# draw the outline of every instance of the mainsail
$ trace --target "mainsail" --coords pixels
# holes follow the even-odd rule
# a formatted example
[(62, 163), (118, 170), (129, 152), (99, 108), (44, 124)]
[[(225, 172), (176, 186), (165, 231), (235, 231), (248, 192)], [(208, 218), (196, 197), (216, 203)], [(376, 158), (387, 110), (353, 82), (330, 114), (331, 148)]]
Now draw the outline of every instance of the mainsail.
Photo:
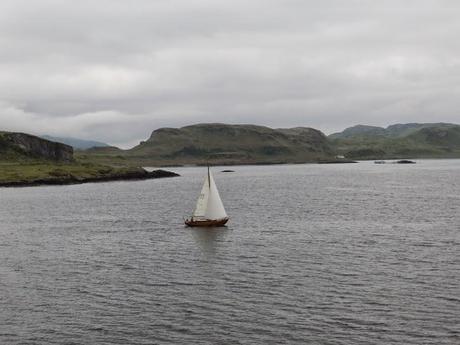
[(221, 199), (212, 175), (208, 167), (208, 174), (205, 180), (199, 197), (197, 203), (196, 208), (193, 214), (193, 217), (206, 219), (211, 220), (215, 220), (225, 218), (228, 216), (225, 210)]

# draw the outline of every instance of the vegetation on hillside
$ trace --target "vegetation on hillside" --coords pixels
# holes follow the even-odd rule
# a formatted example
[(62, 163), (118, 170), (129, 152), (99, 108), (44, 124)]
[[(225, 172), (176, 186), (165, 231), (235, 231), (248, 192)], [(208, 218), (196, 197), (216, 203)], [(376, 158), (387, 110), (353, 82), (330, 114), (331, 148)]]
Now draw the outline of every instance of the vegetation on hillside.
[(59, 163), (51, 164), (48, 162), (36, 162), (27, 164), (0, 164), (0, 186), (24, 186), (49, 184), (53, 185), (60, 184), (72, 184), (90, 182), (96, 182), (122, 180), (132, 180), (153, 178), (179, 176), (170, 172), (158, 170), (153, 172), (149, 172), (142, 168), (138, 167), (129, 167), (117, 168), (89, 163), (77, 163), (79, 162), (65, 164)]
[(356, 126), (345, 130), (341, 133), (335, 133), (329, 137), (338, 154), (344, 155), (346, 157), (352, 159), (379, 159), (402, 158), (456, 158), (460, 157), (460, 125), (438, 123), (440, 124), (401, 124), (389, 126), (385, 129), (377, 127), (361, 126)]
[(262, 126), (246, 125), (205, 124), (174, 128), (162, 128), (154, 131), (148, 140), (129, 150), (124, 150), (114, 147), (101, 147), (78, 152), (74, 155), (71, 147), (22, 133), (0, 132), (0, 185), (58, 184), (123, 179), (152, 178), (141, 166), (162, 166), (212, 164), (263, 164), (317, 162), (347, 162), (347, 160), (334, 158), (342, 155), (349, 159), (456, 158), (460, 157), (460, 125), (442, 124), (398, 124), (384, 128), (358, 125), (327, 137), (319, 131), (311, 128), (302, 127), (287, 129), (274, 129)]
[(260, 126), (250, 125), (201, 124), (178, 128), (162, 128), (154, 131), (148, 140), (129, 150), (124, 151), (111, 148), (96, 148), (78, 154), (79, 159), (88, 161), (120, 164), (165, 165), (204, 164), (208, 161), (214, 164), (264, 164), (314, 162), (321, 160), (334, 158), (334, 151), (323, 133), (315, 129), (303, 127), (288, 129), (276, 129)]
[(116, 167), (88, 162), (81, 162), (73, 158), (73, 151), (71, 147), (26, 134), (18, 133), (0, 132), (0, 186), (23, 186), (45, 184), (67, 184), (89, 182), (153, 178), (175, 176), (174, 173), (162, 171), (148, 172), (140, 167)]

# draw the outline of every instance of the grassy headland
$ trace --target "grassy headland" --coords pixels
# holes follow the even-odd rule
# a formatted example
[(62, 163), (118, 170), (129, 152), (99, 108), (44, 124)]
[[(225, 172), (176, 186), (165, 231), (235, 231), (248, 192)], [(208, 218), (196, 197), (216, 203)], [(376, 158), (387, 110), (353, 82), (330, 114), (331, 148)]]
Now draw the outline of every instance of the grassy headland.
[(201, 124), (177, 128), (163, 128), (153, 131), (150, 138), (129, 150), (123, 150), (112, 147), (98, 148), (77, 152), (76, 156), (79, 160), (88, 162), (117, 165), (166, 166), (189, 165), (202, 165), (208, 162), (217, 165), (302, 163), (335, 160), (334, 151), (325, 135), (316, 129), (301, 127), (286, 129), (274, 129), (262, 126), (246, 125), (216, 124)]
[(101, 182), (121, 180), (136, 180), (153, 178), (178, 176), (177, 174), (161, 170), (149, 172), (142, 168), (138, 167), (120, 167), (116, 168), (97, 164), (73, 162), (74, 163), (62, 163), (38, 162), (33, 163), (31, 162), (24, 164), (0, 163), (0, 186), (4, 187), (13, 186), (51, 185), (74, 184), (92, 182)]
[(89, 162), (84, 162), (74, 159), (72, 147), (62, 144), (53, 142), (23, 133), (16, 133), (0, 132), (0, 186), (23, 186), (49, 184), (74, 184), (78, 183), (141, 179), (178, 176), (174, 173), (161, 170), (149, 172), (140, 167), (121, 166), (117, 167)]

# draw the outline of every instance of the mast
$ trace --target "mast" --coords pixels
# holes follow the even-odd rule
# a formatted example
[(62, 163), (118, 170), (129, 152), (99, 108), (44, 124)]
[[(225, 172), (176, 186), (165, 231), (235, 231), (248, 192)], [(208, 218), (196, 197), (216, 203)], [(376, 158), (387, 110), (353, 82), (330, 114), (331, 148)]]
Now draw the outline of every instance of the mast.
[(208, 180), (208, 184), (209, 190), (211, 186), (210, 179), (210, 173), (209, 160), (207, 163)]

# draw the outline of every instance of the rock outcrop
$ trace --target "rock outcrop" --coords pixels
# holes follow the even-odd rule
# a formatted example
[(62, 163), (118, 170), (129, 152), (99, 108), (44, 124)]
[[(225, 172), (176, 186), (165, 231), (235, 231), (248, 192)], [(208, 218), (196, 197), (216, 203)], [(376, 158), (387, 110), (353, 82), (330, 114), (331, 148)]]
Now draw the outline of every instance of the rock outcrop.
[(69, 162), (73, 161), (73, 148), (70, 146), (40, 138), (29, 134), (8, 132), (0, 132), (0, 159), (5, 160), (25, 160), (30, 159), (49, 160), (59, 162)]

